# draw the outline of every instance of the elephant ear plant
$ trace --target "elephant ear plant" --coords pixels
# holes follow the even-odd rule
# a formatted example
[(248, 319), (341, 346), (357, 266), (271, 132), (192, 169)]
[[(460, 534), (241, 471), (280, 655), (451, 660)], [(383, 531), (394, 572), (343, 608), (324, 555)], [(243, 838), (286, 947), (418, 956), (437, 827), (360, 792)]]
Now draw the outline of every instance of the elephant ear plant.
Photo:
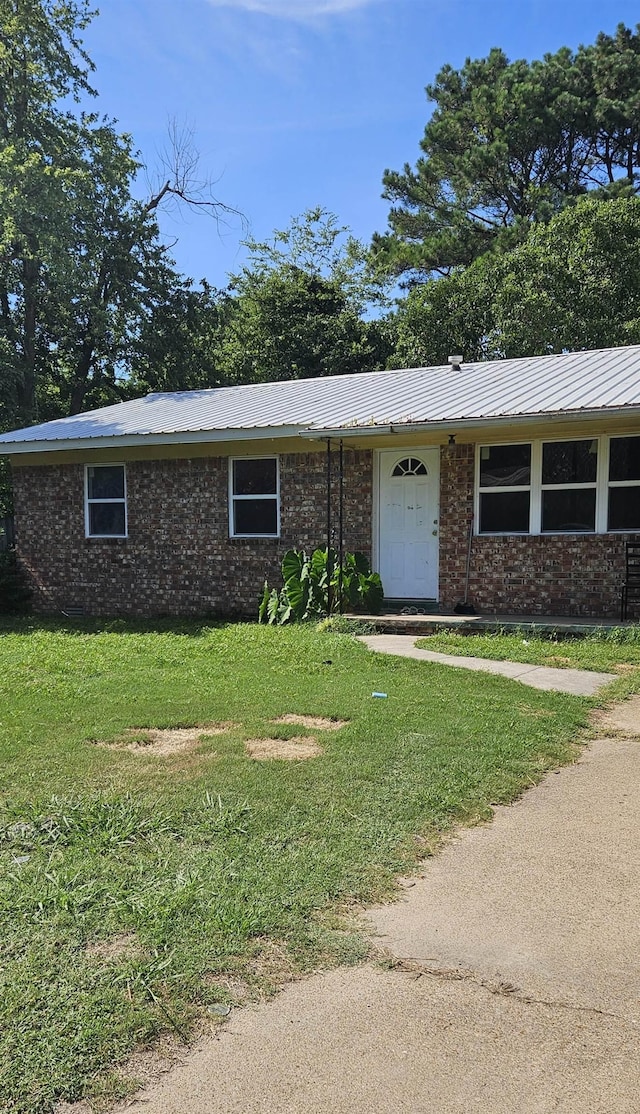
[(331, 548), (315, 550), (310, 556), (302, 550), (288, 550), (282, 561), (283, 587), (271, 589), (266, 581), (259, 609), (259, 621), (277, 624), (321, 618), (347, 609), (379, 613), (383, 599), (383, 588), (379, 575), (371, 570), (366, 558), (362, 553), (344, 554), (341, 567), (336, 551)]

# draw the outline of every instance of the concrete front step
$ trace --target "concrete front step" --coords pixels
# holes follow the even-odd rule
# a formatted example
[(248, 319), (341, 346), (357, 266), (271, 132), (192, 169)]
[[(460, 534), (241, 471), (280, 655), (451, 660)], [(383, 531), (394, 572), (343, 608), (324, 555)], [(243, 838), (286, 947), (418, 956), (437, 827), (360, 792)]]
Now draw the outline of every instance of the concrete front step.
[(397, 611), (378, 615), (348, 614), (349, 618), (374, 625), (380, 633), (426, 635), (449, 629), (462, 633), (501, 631), (511, 633), (516, 630), (524, 630), (531, 635), (557, 633), (559, 637), (575, 634), (584, 634), (621, 627), (631, 627), (638, 624), (628, 621), (623, 623), (616, 619), (595, 619), (567, 616), (497, 615), (424, 614), (407, 614)]

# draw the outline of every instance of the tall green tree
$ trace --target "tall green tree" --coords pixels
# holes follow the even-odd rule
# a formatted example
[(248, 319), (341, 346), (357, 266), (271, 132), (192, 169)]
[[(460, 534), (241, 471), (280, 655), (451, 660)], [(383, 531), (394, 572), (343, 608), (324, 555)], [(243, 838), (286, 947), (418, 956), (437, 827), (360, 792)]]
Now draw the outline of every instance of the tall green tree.
[(128, 387), (136, 394), (157, 391), (169, 392), (217, 387), (227, 384), (220, 354), (225, 328), (233, 309), (233, 299), (227, 291), (217, 291), (203, 281), (198, 288), (185, 281), (177, 285), (153, 306), (143, 321), (131, 349), (128, 364), (130, 375)]
[(140, 334), (148, 335), (147, 321), (162, 305), (178, 298), (185, 285), (160, 237), (156, 214), (171, 199), (217, 211), (226, 208), (197, 185), (192, 147), (176, 134), (166, 175), (149, 197), (141, 201), (134, 194), (140, 164), (130, 136), (118, 134), (114, 121), (73, 110), (73, 103), (95, 94), (88, 81), (93, 67), (80, 38), (92, 15), (87, 0), (0, 0), (0, 355), (2, 359), (1, 420), (4, 425), (27, 424), (117, 400), (131, 388), (127, 374), (133, 351), (140, 352)]
[(462, 352), (466, 361), (523, 356), (640, 343), (640, 199), (633, 197), (602, 200), (588, 196), (548, 221), (531, 227), (524, 241), (505, 255), (486, 255), (445, 277), (414, 287), (398, 312), (398, 339), (392, 366), (422, 366), (446, 363), (449, 353)]
[(70, 0), (60, 3), (31, 0), (0, 0), (0, 323), (4, 376), (3, 399), (22, 421), (33, 421), (38, 373), (46, 352), (46, 342), (41, 325), (41, 300), (47, 277), (64, 256), (60, 226), (69, 222), (67, 197), (79, 168), (77, 158), (68, 159), (68, 147), (77, 148), (77, 124), (71, 112), (57, 106), (66, 99), (78, 101), (81, 95), (92, 93), (88, 78), (92, 65), (81, 45), (80, 34), (91, 18), (87, 0)]
[(269, 242), (247, 241), (249, 261), (240, 273), (232, 277), (230, 288), (234, 296), (227, 309), (227, 318), (223, 332), (219, 358), (219, 371), (224, 383), (257, 382), (375, 370), (384, 366), (391, 350), (390, 325), (384, 320), (364, 318), (366, 307), (384, 304), (384, 290), (368, 276), (366, 251), (332, 215), (318, 207), (293, 220), (288, 229), (276, 232)]
[(373, 255), (379, 271), (417, 281), (467, 265), (489, 250), (509, 250), (525, 235), (530, 224), (545, 221), (591, 189), (605, 196), (637, 190), (640, 161), (640, 34), (620, 25), (613, 37), (601, 33), (594, 44), (573, 52), (566, 48), (535, 61), (510, 61), (501, 49), (493, 49), (485, 59), (467, 60), (460, 71), (446, 65), (426, 91), (434, 109), (421, 142), (422, 154), (414, 168), (407, 163), (401, 172), (387, 170), (384, 175), (384, 196), (392, 202), (388, 233), (374, 237)]

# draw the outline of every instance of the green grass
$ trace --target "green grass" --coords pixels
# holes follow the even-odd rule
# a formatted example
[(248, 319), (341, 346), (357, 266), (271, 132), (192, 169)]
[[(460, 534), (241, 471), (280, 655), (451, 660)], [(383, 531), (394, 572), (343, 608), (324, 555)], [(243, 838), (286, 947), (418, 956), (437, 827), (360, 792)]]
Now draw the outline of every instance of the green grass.
[[(369, 946), (345, 914), (390, 892), (399, 873), (409, 871), (448, 828), (489, 816), (492, 803), (509, 801), (547, 769), (572, 758), (576, 733), (585, 721), (589, 701), (519, 687), (506, 680), (370, 653), (350, 636), (304, 628), (276, 629), (245, 625), (208, 628), (177, 624), (151, 629), (124, 624), (46, 625), (26, 621), (0, 627), (0, 981), (0, 1110), (25, 1114), (52, 1110), (56, 1100), (125, 1092), (128, 1080), (108, 1067), (124, 1063), (131, 1050), (167, 1031), (182, 1039), (237, 991), (273, 987), (289, 974), (332, 963), (360, 961)], [(304, 734), (304, 728), (270, 725), (270, 719), (288, 712), (343, 718), (348, 725), (319, 737), (325, 753), (309, 762), (253, 761), (245, 753), (246, 738)], [(196, 751), (165, 758), (95, 745), (116, 739), (128, 728), (195, 725), (222, 721), (236, 724), (225, 734), (203, 739)]]
[(594, 671), (627, 673), (640, 666), (640, 626), (604, 629), (585, 636), (563, 636), (561, 631), (542, 636), (524, 627), (519, 631), (477, 634), (461, 634), (454, 631), (444, 631), (418, 640), (416, 645), (422, 648), (450, 654), (512, 661), (563, 668), (579, 668)]

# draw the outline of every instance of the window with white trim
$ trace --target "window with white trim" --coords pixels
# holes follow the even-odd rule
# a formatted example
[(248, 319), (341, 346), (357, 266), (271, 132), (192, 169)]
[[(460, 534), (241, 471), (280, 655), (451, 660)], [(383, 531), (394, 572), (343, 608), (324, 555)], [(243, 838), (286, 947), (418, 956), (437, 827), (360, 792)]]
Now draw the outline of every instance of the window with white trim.
[(126, 472), (124, 464), (85, 465), (85, 532), (87, 537), (127, 537)]
[(477, 459), (477, 531), (486, 534), (527, 534), (640, 532), (640, 435), (631, 435), (478, 446)]
[(484, 446), (480, 447), (479, 472), (479, 533), (528, 533), (530, 529), (531, 487), (531, 444)]
[(609, 531), (621, 530), (632, 531), (640, 531), (640, 436), (635, 436), (611, 437), (609, 458), (607, 520)]
[(582, 439), (570, 441), (548, 442), (542, 444), (541, 522), (540, 533), (573, 532), (594, 532), (596, 521), (596, 489), (598, 458), (598, 439)]
[(279, 470), (277, 457), (264, 457), (262, 458), (234, 458), (230, 460), (229, 487), (230, 537), (279, 537)]

